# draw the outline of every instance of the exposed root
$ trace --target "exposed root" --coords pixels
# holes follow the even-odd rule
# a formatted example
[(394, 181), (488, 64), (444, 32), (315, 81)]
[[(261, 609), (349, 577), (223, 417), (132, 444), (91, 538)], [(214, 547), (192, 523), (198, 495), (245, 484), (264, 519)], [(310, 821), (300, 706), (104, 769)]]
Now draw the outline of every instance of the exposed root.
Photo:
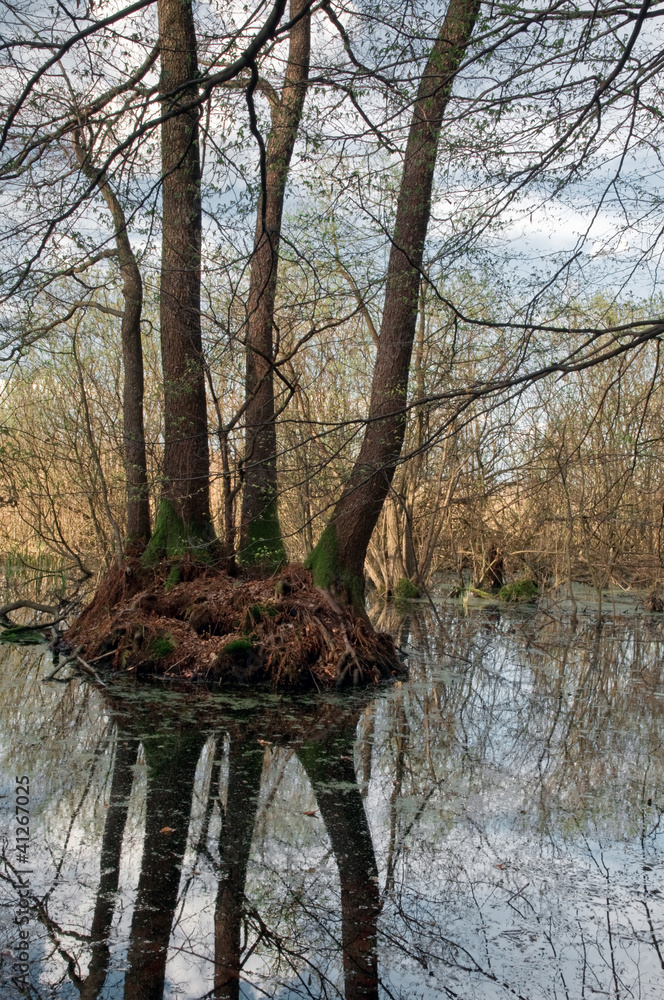
[(365, 616), (351, 607), (340, 607), (327, 592), (313, 586), (310, 573), (300, 565), (290, 565), (270, 579), (234, 578), (213, 569), (179, 563), (181, 582), (169, 590), (167, 584), (171, 568), (167, 563), (148, 571), (130, 559), (124, 567), (115, 567), (103, 581), (94, 598), (65, 637), (70, 646), (80, 646), (83, 661), (140, 677), (159, 676), (223, 683), (263, 684), (290, 689), (325, 689), (374, 684), (404, 674), (404, 666), (390, 635), (375, 631)]

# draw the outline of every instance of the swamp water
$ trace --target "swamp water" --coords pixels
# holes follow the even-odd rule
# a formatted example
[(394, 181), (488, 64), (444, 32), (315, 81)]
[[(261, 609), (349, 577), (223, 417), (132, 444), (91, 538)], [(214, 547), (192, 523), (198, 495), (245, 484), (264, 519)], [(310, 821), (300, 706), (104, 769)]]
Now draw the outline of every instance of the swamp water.
[[(414, 607), (407, 613), (389, 608), (382, 622), (410, 653), (410, 680), (370, 694), (342, 697), (225, 696), (131, 686), (102, 690), (81, 681), (44, 684), (51, 658), (36, 648), (2, 650), (0, 671), (2, 863), (0, 867), (0, 996), (96, 1000), (198, 1000), (204, 998), (459, 998), (477, 1000), (611, 997), (664, 1000), (664, 633), (658, 616), (615, 620), (598, 631), (590, 618), (571, 630), (544, 614)], [(29, 815), (28, 849), (22, 816)]]

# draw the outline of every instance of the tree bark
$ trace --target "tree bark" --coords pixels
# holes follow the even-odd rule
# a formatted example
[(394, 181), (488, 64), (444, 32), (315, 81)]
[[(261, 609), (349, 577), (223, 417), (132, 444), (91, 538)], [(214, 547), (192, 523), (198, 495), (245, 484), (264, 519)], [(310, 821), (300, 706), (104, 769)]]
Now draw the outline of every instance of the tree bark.
[(74, 133), (74, 150), (83, 174), (98, 187), (110, 211), (114, 227), (119, 269), (123, 282), (124, 308), (121, 329), (124, 377), (123, 396), (123, 444), (126, 479), (127, 537), (130, 548), (142, 549), (150, 537), (150, 513), (143, 411), (144, 389), (144, 375), (141, 330), (143, 288), (141, 274), (128, 235), (125, 213), (106, 176), (96, 168), (84, 143), (81, 132)]
[(360, 453), (331, 520), (308, 561), (317, 585), (334, 590), (340, 598), (363, 607), (364, 587), (364, 562), (368, 544), (390, 486), (404, 441), (409, 370), (417, 317), (419, 287), (424, 245), (430, 215), (433, 178), (442, 119), (461, 60), (471, 36), (480, 6), (479, 0), (451, 0), (444, 22), (431, 52), (419, 86), (408, 137), (397, 208), (392, 247), (389, 260), (384, 307), (371, 391), (369, 417)]
[[(273, 335), (277, 273), (285, 189), (291, 159), (305, 99), (310, 57), (310, 18), (308, 14), (294, 25), (290, 33), (288, 60), (281, 96), (271, 93), (271, 126), (265, 157), (265, 185), (259, 204), (250, 277), (246, 342), (244, 487), (241, 519), (240, 558), (243, 563), (263, 562), (273, 567), (286, 560), (277, 511), (277, 450), (273, 370), (276, 353)], [(305, 5), (305, 0), (291, 0), (290, 17), (296, 17)]]
[[(149, 550), (149, 558), (159, 558), (191, 551), (204, 555), (213, 536), (210, 512), (208, 431), (200, 314), (201, 194), (198, 107), (173, 116), (161, 125), (162, 186), (162, 250), (160, 308), (161, 349), (164, 392), (164, 456), (163, 497)], [(196, 36), (191, 0), (157, 0), (160, 45), (162, 109), (166, 112), (195, 99), (199, 88), (190, 82), (198, 76)]]

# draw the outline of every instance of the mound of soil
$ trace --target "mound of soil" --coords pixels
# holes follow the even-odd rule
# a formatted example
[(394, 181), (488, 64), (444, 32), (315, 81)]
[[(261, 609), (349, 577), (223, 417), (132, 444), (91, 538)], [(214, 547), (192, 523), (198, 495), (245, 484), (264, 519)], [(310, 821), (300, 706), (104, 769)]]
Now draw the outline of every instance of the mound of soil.
[(123, 567), (114, 567), (103, 581), (90, 604), (64, 637), (69, 646), (80, 647), (84, 661), (141, 678), (168, 677), (219, 683), (262, 684), (293, 689), (344, 687), (372, 684), (404, 674), (405, 668), (390, 635), (374, 630), (366, 616), (352, 608), (340, 607), (328, 592), (313, 586), (310, 573), (301, 565), (290, 565), (268, 580), (232, 576), (212, 569), (178, 565), (181, 582), (169, 587), (173, 567), (145, 570), (138, 560), (128, 560)]

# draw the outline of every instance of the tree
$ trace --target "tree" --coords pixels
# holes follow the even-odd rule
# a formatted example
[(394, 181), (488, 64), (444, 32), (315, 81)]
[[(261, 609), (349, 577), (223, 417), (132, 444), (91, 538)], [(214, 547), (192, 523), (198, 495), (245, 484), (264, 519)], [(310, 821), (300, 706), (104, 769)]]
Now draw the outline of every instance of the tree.
[(160, 83), (162, 111), (166, 117), (161, 126), (162, 210), (162, 246), (160, 300), (160, 328), (164, 397), (164, 437), (163, 494), (153, 534), (145, 555), (147, 562), (188, 552), (205, 559), (214, 534), (210, 513), (210, 475), (206, 394), (200, 318), (201, 212), (198, 87), (197, 43), (191, 2), (178, 0), (158, 0), (161, 72)]
[[(2, 238), (14, 261), (3, 286), (8, 349), (21, 351), (71, 322), (83, 429), (104, 503), (102, 516), (113, 525), (117, 552), (123, 550), (103, 461), (88, 405), (92, 366), (83, 370), (81, 337), (97, 337), (85, 309), (120, 313), (103, 259), (120, 251), (124, 283), (125, 383), (125, 447), (141, 444), (140, 291), (160, 239), (141, 252), (142, 277), (128, 242), (127, 225), (160, 231), (164, 435), (154, 434), (151, 461), (163, 461), (161, 505), (144, 563), (164, 572), (140, 577), (163, 583), (175, 560), (223, 566), (212, 523), (216, 471), (208, 447), (205, 375), (219, 415), (223, 484), (243, 482), (239, 555), (254, 576), (271, 570), (285, 558), (276, 500), (310, 474), (299, 522), (288, 514), (292, 534), (306, 521), (298, 555), (311, 544), (324, 510), (340, 494), (334, 513), (309, 561), (316, 585), (332, 589), (345, 602), (361, 607), (366, 547), (381, 517), (389, 551), (382, 578), (427, 576), (444, 522), (436, 513), (452, 496), (443, 486), (456, 449), (434, 448), (554, 373), (569, 374), (634, 351), (663, 332), (661, 321), (620, 324), (597, 314), (584, 326), (572, 324), (543, 281), (517, 298), (468, 311), (459, 303), (462, 268), (491, 227), (500, 228), (505, 210), (538, 186), (550, 203), (614, 156), (617, 135), (624, 144), (616, 178), (635, 149), (655, 148), (660, 122), (645, 99), (660, 56), (643, 50), (642, 27), (656, 29), (659, 12), (647, 3), (618, 8), (592, 3), (573, 12), (548, 1), (531, 8), (486, 7), (480, 24), (478, 0), (451, 0), (442, 19), (438, 8), (383, 6), (378, 14), (325, 2), (311, 15), (306, 0), (293, 0), (287, 22), (285, 0), (257, 10), (238, 28), (233, 10), (196, 14), (200, 52), (191, 2), (158, 1), (161, 81), (150, 73), (157, 56), (152, 9), (139, 3), (104, 18), (85, 8), (86, 27), (68, 35), (66, 12), (52, 15), (62, 38), (18, 26), (7, 47), (16, 66), (4, 92), (7, 119), (0, 135), (0, 177), (30, 198), (35, 216), (7, 225)], [(297, 220), (282, 234), (286, 187), (298, 138), (306, 165), (292, 186), (299, 194), (322, 177), (333, 216), (341, 202), (351, 242), (363, 224), (373, 232), (368, 293), (352, 274), (363, 250), (329, 249), (315, 194), (307, 207), (322, 251), (317, 258)], [(482, 342), (488, 361), (422, 380), (414, 396), (408, 390), (420, 287), (420, 319), (434, 300), (457, 332)], [(127, 464), (130, 516), (144, 539), (149, 529), (144, 450)], [(215, 323), (229, 354), (241, 339), (247, 369), (212, 371), (202, 353)], [(431, 531), (421, 553), (412, 525), (417, 480), (439, 483), (428, 505)], [(473, 539), (478, 572), (501, 563), (493, 535), (482, 522)], [(88, 206), (101, 193), (111, 209), (115, 250), (107, 250)], [(328, 115), (322, 127), (302, 137), (305, 94), (313, 91)], [(411, 120), (392, 225), (395, 134)], [(201, 226), (204, 210), (240, 235), (215, 242)], [(449, 157), (439, 169), (451, 207), (438, 210), (436, 164), (441, 134)], [(268, 80), (288, 36), (288, 58), (281, 93)], [(225, 555), (236, 536), (231, 490), (225, 496)], [(270, 123), (262, 138), (254, 98), (259, 91), (269, 100)], [(244, 459), (232, 470), (222, 439), (236, 447), (244, 425)], [(430, 225), (431, 203), (449, 231), (437, 242)], [(372, 320), (373, 300), (386, 279), (382, 323)], [(354, 314), (334, 315), (341, 281)], [(479, 525), (490, 478), (477, 476)], [(315, 42), (331, 25), (337, 35), (319, 56)], [(94, 70), (79, 71), (66, 54), (83, 52)], [(406, 416), (418, 411), (428, 418), (409, 436)], [(550, 277), (551, 288), (571, 269), (572, 253)], [(251, 196), (258, 163), (261, 182), (257, 216)], [(417, 454), (409, 481), (394, 469)], [(201, 308), (201, 261), (206, 258), (206, 306)], [(322, 417), (310, 400), (335, 396)], [(329, 358), (340, 380), (322, 385)], [(69, 154), (73, 137), (80, 169), (71, 171)], [(321, 20), (311, 56), (311, 16)], [(363, 402), (375, 349), (369, 407)], [(388, 232), (391, 248), (387, 264), (380, 259)], [(439, 336), (431, 350), (445, 356), (446, 345)], [(223, 423), (218, 399), (234, 416)], [(199, 136), (206, 134), (206, 157), (199, 153)], [(160, 163), (152, 142), (161, 138)], [(100, 58), (108, 44), (114, 59)]]
[(406, 148), (387, 274), (385, 301), (373, 377), (367, 425), (358, 458), (332, 516), (308, 563), (317, 584), (336, 591), (347, 601), (362, 606), (364, 593), (364, 564), (367, 548), (392, 480), (404, 440), (409, 370), (416, 325), (424, 244), (430, 216), (433, 179), (442, 118), (451, 93), (454, 80), (471, 37), (480, 6), (478, 0), (452, 0), (424, 70), (415, 103)]
[(246, 337), (246, 376), (244, 480), (240, 546), (241, 560), (246, 563), (262, 562), (272, 567), (286, 561), (277, 509), (277, 445), (274, 390), (274, 311), (278, 272), (279, 248), (286, 183), (304, 103), (309, 69), (311, 24), (308, 0), (291, 0), (290, 19), (299, 18), (291, 29), (287, 66), (281, 96), (277, 95), (271, 86), (267, 92), (271, 108), (271, 126), (264, 157), (261, 161), (261, 187), (251, 268)]
[(123, 437), (126, 478), (127, 508), (126, 534), (130, 548), (142, 550), (150, 536), (150, 513), (143, 410), (144, 378), (141, 326), (143, 286), (140, 270), (130, 242), (125, 213), (119, 200), (106, 174), (94, 165), (91, 152), (85, 142), (83, 128), (74, 131), (73, 140), (74, 150), (82, 171), (91, 183), (97, 185), (111, 213), (117, 250), (118, 265), (123, 281), (124, 309), (122, 319), (122, 344), (124, 383), (123, 388)]

